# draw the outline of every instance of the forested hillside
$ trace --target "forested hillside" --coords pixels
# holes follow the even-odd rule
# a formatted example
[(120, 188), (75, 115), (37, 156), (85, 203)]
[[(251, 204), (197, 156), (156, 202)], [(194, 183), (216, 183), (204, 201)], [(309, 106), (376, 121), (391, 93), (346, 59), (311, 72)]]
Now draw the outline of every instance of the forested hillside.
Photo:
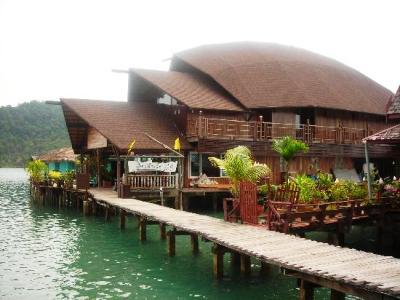
[(56, 105), (49, 105), (42, 102), (33, 101), (21, 104), (15, 107), (8, 106), (0, 107), (0, 167), (23, 167), (32, 154), (37, 154), (62, 147), (70, 146), (69, 139), (63, 116), (61, 107)]

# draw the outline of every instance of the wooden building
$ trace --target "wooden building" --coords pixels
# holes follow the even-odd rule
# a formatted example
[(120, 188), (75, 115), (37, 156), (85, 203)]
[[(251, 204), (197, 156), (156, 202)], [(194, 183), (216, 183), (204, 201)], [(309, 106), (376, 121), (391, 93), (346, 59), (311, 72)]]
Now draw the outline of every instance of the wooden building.
[(73, 149), (69, 147), (65, 147), (67, 148), (62, 148), (53, 150), (36, 156), (32, 156), (32, 159), (37, 159), (45, 162), (48, 167), (49, 171), (57, 171), (64, 172), (72, 170), (75, 170), (75, 162), (77, 155), (75, 155)]
[[(169, 71), (134, 69), (128, 71), (129, 85), (127, 102), (98, 101), (77, 99), (61, 99), (66, 122), (75, 153), (95, 153), (100, 151), (105, 155), (124, 155), (132, 139), (136, 139), (135, 154), (166, 154), (166, 148), (147, 136), (150, 135), (160, 142), (172, 147), (176, 138), (180, 137), (184, 159), (184, 188), (190, 188), (197, 177), (203, 173), (216, 179), (224, 174), (210, 165), (207, 157), (220, 155), (228, 149), (237, 145), (248, 145), (252, 150), (257, 161), (268, 163), (273, 171), (272, 181), (277, 182), (281, 179), (281, 164), (278, 155), (271, 150), (271, 139), (289, 135), (310, 144), (310, 152), (297, 156), (290, 171), (305, 172), (320, 169), (328, 172), (335, 168), (354, 168), (361, 173), (365, 150), (360, 140), (389, 126), (386, 116), (386, 106), (393, 93), (357, 71), (334, 60), (302, 49), (274, 44), (245, 42), (203, 46), (177, 53), (172, 57)], [(399, 152), (397, 148), (389, 145), (371, 145), (369, 152), (370, 157), (384, 175), (393, 175)]]

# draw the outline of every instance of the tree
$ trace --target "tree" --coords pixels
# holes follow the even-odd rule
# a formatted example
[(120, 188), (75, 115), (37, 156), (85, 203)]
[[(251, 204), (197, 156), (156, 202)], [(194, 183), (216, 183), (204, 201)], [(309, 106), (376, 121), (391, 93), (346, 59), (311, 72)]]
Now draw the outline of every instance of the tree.
[(270, 169), (267, 165), (258, 163), (253, 160), (251, 155), (251, 151), (247, 147), (243, 146), (239, 146), (232, 149), (227, 150), (225, 154), (223, 160), (215, 157), (208, 157), (212, 165), (221, 169), (225, 171), (226, 175), (229, 177), (232, 184), (232, 188), (231, 191), (233, 196), (237, 197), (239, 193), (239, 183), (242, 181), (249, 181), (255, 183), (257, 183), (261, 178), (266, 176), (270, 173)]
[[(285, 136), (285, 137), (278, 139), (274, 139), (272, 142), (272, 149), (279, 154), (284, 161), (285, 163), (285, 169), (288, 170), (289, 168), (289, 164), (296, 154), (300, 152), (307, 153), (309, 149), (308, 145), (289, 136)], [(287, 177), (286, 175), (286, 179), (287, 181)]]

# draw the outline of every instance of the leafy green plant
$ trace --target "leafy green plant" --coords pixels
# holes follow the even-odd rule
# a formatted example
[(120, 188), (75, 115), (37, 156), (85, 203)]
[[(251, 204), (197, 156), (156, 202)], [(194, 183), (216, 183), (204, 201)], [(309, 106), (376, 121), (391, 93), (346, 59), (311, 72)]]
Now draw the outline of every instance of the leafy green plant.
[(50, 171), (49, 170), (48, 177), (50, 179), (56, 181), (60, 181), (62, 177), (62, 173), (58, 171), (52, 171), (54, 170)]
[(317, 185), (319, 189), (326, 191), (330, 189), (334, 183), (333, 177), (331, 174), (319, 171), (317, 175)]
[(299, 195), (299, 202), (304, 203), (308, 203), (314, 200), (318, 197), (318, 193), (316, 181), (309, 177), (303, 174), (301, 175), (297, 175), (297, 176), (293, 178), (293, 180), (296, 184), (300, 190)]
[(233, 196), (237, 197), (239, 193), (239, 183), (242, 181), (248, 181), (256, 183), (263, 177), (267, 176), (270, 172), (270, 170), (266, 164), (261, 164), (254, 161), (252, 157), (251, 152), (248, 147), (242, 146), (237, 146), (237, 147), (227, 150), (225, 154), (223, 159), (215, 157), (209, 157), (209, 160), (213, 166), (217, 167), (225, 171), (226, 175), (229, 177), (232, 184), (232, 188), (231, 191)]
[(48, 168), (46, 164), (43, 161), (39, 160), (34, 160), (27, 163), (26, 170), (28, 173), (32, 182), (37, 183), (42, 182), (45, 178)]
[(70, 170), (68, 171), (67, 171), (62, 174), (62, 178), (61, 178), (64, 182), (65, 186), (70, 187), (72, 186), (73, 181), (75, 178), (75, 172), (74, 170)]
[(290, 161), (292, 160), (297, 153), (301, 152), (306, 153), (309, 149), (308, 145), (289, 136), (288, 136), (281, 138), (272, 140), (272, 149), (280, 155), (283, 160), (284, 160), (286, 169), (288, 170)]
[(334, 201), (344, 201), (349, 199), (350, 192), (349, 190), (349, 186), (347, 182), (343, 180), (337, 180), (332, 186), (329, 191), (330, 191), (330, 195), (329, 200)]

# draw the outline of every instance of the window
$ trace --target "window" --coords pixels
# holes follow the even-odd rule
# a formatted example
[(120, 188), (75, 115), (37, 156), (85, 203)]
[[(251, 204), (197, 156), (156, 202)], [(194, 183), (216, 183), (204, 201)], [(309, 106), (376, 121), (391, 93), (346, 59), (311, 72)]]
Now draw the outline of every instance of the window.
[(55, 171), (59, 171), (60, 169), (60, 163), (59, 162), (55, 162)]
[(167, 94), (164, 94), (163, 96), (157, 99), (157, 104), (174, 105), (178, 104), (177, 103), (176, 99), (173, 98)]
[(296, 114), (295, 117), (295, 123), (296, 129), (300, 129), (301, 127), (301, 116), (298, 114)]
[(189, 172), (189, 177), (195, 177), (200, 176), (200, 157), (199, 153), (194, 152), (190, 152), (189, 157), (189, 163), (190, 167)]
[(218, 177), (225, 176), (224, 172), (218, 168), (211, 165), (211, 163), (208, 158), (212, 156), (218, 156), (214, 154), (210, 154), (202, 153), (202, 154), (195, 152), (190, 152), (189, 157), (189, 177), (195, 177), (199, 176), (204, 173), (205, 174), (209, 177)]

